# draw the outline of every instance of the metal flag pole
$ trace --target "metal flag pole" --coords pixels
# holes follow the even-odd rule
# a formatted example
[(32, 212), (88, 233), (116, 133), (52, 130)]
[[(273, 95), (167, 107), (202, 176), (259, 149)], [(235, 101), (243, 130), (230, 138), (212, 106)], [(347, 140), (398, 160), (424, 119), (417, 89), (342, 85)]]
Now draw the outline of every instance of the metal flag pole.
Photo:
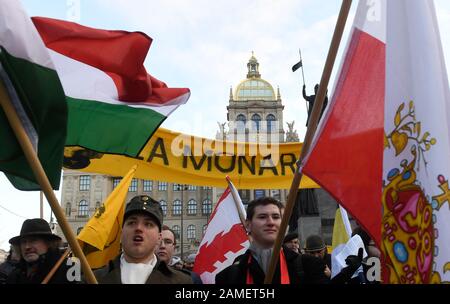
[(77, 240), (68, 222), (56, 197), (51, 185), (39, 159), (28, 136), (25, 131), (17, 114), (11, 103), (9, 96), (2, 81), (0, 81), (0, 104), (3, 109), (11, 127), (12, 128), (36, 179), (44, 193), (68, 242), (74, 253), (80, 260), (84, 274), (88, 283), (94, 284), (98, 283)]
[(276, 240), (274, 246), (273, 252), (267, 273), (264, 282), (266, 284), (270, 284), (272, 281), (276, 266), (279, 256), (283, 239), (292, 213), (299, 186), (302, 178), (301, 163), (308, 151), (318, 124), (321, 110), (323, 105), (329, 81), (340, 43), (352, 2), (351, 0), (343, 0), (334, 32), (332, 40), (327, 57), (320, 84), (315, 100), (310, 120), (299, 160), (297, 162), (297, 168), (290, 189), (288, 198)]
[(303, 64), (301, 64), (302, 72), (303, 84), (305, 87), (305, 82), (304, 71), (303, 62), (301, 53), (301, 49), (299, 47), (300, 62)]
[[(302, 63), (301, 66), (302, 71), (303, 87), (307, 86), (306, 85), (305, 83), (304, 72), (303, 61), (302, 59), (301, 50), (299, 47), (300, 62)], [(307, 101), (306, 100), (305, 104), (307, 111), (308, 114), (309, 112), (309, 106)]]

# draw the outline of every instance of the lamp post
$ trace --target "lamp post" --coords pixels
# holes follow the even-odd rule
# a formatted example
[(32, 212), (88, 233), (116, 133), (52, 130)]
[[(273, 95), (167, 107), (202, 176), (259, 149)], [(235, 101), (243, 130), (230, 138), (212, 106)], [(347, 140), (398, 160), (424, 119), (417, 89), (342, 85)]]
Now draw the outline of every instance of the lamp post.
[(187, 191), (187, 185), (185, 185), (177, 184), (177, 190), (180, 191), (181, 189), (181, 231), (180, 235), (181, 245), (181, 257), (183, 260), (184, 256), (184, 208), (184, 192), (185, 188)]

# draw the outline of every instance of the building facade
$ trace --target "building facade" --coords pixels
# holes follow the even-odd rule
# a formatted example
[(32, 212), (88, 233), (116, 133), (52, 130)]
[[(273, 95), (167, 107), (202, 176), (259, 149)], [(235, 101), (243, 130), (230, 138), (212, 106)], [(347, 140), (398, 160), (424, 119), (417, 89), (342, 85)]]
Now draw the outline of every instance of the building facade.
[[(177, 235), (177, 241), (176, 254), (184, 256), (196, 252), (202, 238), (213, 207), (213, 201), (217, 202), (217, 189), (209, 187), (204, 187), (185, 185), (149, 180), (133, 179), (128, 191), (126, 202), (130, 201), (133, 196), (145, 194), (160, 202), (164, 215), (164, 224), (174, 230)], [(96, 174), (88, 174), (70, 170), (64, 170), (61, 203), (71, 228), (78, 234), (87, 222), (90, 219), (122, 178)], [(62, 232), (58, 229), (58, 234), (63, 238)]]

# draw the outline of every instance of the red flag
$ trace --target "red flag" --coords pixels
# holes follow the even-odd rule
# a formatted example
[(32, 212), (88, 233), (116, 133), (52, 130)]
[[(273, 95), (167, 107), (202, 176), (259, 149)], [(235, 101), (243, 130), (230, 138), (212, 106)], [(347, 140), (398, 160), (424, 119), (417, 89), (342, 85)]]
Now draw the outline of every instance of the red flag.
[(386, 49), (383, 37), (364, 27), (364, 13), (361, 9), (365, 7), (360, 5), (333, 95), (325, 116), (318, 129), (309, 154), (305, 159), (303, 173), (317, 182), (320, 186), (324, 188), (354, 216), (379, 245), (381, 238), (381, 203), (382, 185), (384, 113)]
[(212, 214), (206, 231), (201, 243), (195, 262), (194, 271), (198, 273), (205, 284), (211, 284), (215, 283), (215, 278), (216, 274), (233, 263), (234, 259), (245, 252), (250, 244), (244, 227), (241, 222), (237, 208), (232, 195), (231, 191), (237, 191), (228, 187), (219, 200)]

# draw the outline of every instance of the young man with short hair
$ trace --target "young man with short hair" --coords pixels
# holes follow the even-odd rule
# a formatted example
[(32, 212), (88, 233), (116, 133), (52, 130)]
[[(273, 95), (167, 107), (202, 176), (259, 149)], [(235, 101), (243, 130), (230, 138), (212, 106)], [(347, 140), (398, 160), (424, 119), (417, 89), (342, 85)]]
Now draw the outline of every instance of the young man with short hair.
[[(220, 272), (216, 276), (216, 283), (221, 284), (263, 284), (268, 269), (273, 250), (274, 243), (279, 232), (279, 228), (281, 223), (281, 210), (283, 206), (280, 202), (270, 197), (266, 197), (256, 199), (250, 202), (247, 209), (246, 229), (251, 236), (252, 241), (248, 250), (242, 255), (236, 258), (234, 263)], [(289, 250), (282, 249), (279, 256), (279, 259), (272, 283), (277, 284), (327, 283), (328, 281), (324, 275), (323, 270), (323, 262), (318, 258), (310, 256), (304, 257)]]
[(177, 271), (172, 269), (165, 263), (160, 261), (154, 252), (161, 241), (161, 230), (163, 218), (162, 209), (158, 202), (145, 195), (141, 195), (133, 198), (127, 205), (125, 211), (121, 237), (122, 249), (123, 252), (106, 266), (94, 273), (100, 283), (113, 284), (191, 284), (192, 282), (188, 276), (182, 274)]

